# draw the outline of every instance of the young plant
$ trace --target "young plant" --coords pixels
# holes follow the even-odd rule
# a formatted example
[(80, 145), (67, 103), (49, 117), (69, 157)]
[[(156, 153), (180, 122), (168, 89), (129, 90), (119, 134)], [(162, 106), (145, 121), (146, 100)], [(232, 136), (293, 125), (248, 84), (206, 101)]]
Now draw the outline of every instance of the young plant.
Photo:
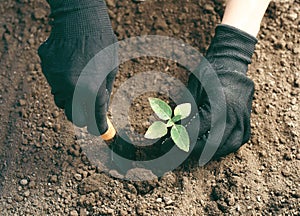
[(181, 104), (175, 107), (174, 111), (173, 113), (171, 107), (167, 103), (160, 99), (156, 98), (149, 98), (150, 105), (153, 110), (158, 117), (166, 122), (159, 121), (155, 121), (148, 129), (145, 135), (145, 138), (150, 139), (155, 139), (160, 138), (166, 135), (168, 131), (167, 127), (171, 127), (171, 137), (174, 142), (178, 148), (186, 152), (189, 152), (190, 141), (188, 133), (185, 127), (175, 123), (189, 116), (191, 112), (191, 104), (187, 103)]

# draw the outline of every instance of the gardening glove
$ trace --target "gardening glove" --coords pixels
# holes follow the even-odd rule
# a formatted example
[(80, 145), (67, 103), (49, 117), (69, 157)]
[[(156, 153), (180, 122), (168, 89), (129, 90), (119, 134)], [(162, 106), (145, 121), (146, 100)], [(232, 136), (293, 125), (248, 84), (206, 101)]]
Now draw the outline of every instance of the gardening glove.
[[(225, 104), (214, 104), (220, 109), (225, 109), (226, 117), (226, 127), (219, 146), (213, 157), (215, 159), (228, 154), (237, 150), (240, 146), (248, 141), (250, 137), (250, 117), (254, 87), (254, 83), (246, 75), (255, 47), (257, 40), (252, 36), (236, 28), (226, 25), (220, 25), (216, 27), (215, 35), (205, 56), (207, 61), (202, 61), (194, 74), (189, 75), (188, 88), (196, 101), (198, 106), (200, 125), (199, 138), (197, 144), (203, 151), (203, 143), (200, 139), (211, 130), (211, 118), (212, 114), (210, 101), (207, 93), (196, 77), (204, 76), (207, 74), (215, 73), (220, 82), (223, 91), (225, 96)], [(218, 126), (218, 118), (215, 125)], [(205, 72), (205, 70), (210, 70), (209, 73)]]
[[(54, 96), (55, 104), (60, 108), (64, 109), (67, 118), (79, 127), (87, 126), (88, 131), (92, 134), (97, 135), (103, 134), (108, 128), (106, 116), (110, 96), (114, 79), (117, 72), (117, 68), (113, 66), (113, 70), (109, 70), (109, 75), (105, 78), (106, 74), (103, 72), (117, 63), (117, 49), (110, 50), (105, 55), (105, 60), (101, 66), (95, 62), (89, 66), (89, 73), (85, 74), (81, 73), (89, 61), (100, 51), (117, 41), (112, 28), (107, 11), (107, 8), (104, 0), (48, 0), (51, 10), (51, 22), (52, 30), (49, 38), (39, 47), (38, 51), (41, 61), (42, 70), (47, 80), (51, 87), (51, 92)], [(74, 89), (80, 75), (83, 77), (80, 88), (80, 101), (72, 106)], [(100, 78), (105, 79), (101, 86), (102, 87), (98, 88)]]

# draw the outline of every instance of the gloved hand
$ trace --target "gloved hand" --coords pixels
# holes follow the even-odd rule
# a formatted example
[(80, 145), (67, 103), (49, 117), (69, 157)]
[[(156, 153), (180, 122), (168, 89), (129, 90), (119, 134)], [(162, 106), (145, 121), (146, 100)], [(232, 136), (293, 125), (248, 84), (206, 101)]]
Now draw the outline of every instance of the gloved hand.
[[(225, 96), (225, 107), (221, 107), (223, 104), (214, 104), (221, 109), (225, 108), (226, 118), (226, 125), (222, 140), (213, 158), (215, 159), (228, 154), (237, 150), (240, 146), (248, 141), (250, 137), (250, 117), (254, 88), (254, 84), (246, 75), (248, 66), (251, 62), (251, 58), (254, 52), (255, 45), (257, 42), (256, 38), (236, 28), (226, 25), (219, 25), (216, 29), (215, 35), (205, 57), (207, 61), (203, 61), (195, 72), (198, 77), (205, 76), (205, 70), (210, 70), (207, 74), (215, 72), (220, 83)], [(211, 117), (212, 117), (210, 100), (205, 90), (194, 74), (191, 74), (188, 83), (188, 88), (195, 99), (197, 103), (199, 112), (200, 126), (199, 137), (201, 137), (206, 133), (211, 130)], [(203, 145), (200, 138), (196, 145)], [(220, 124), (217, 119), (215, 124)]]
[[(112, 90), (112, 85), (118, 69), (114, 67), (105, 79), (105, 70), (117, 64), (117, 48), (116, 46), (105, 54), (105, 64), (99, 66), (96, 62), (89, 67), (90, 72), (83, 74), (81, 73), (89, 61), (100, 51), (117, 41), (116, 37), (113, 32), (107, 11), (106, 5), (104, 0), (47, 0), (51, 8), (51, 16), (50, 14), (52, 28), (50, 36), (39, 48), (38, 53), (40, 57), (43, 72), (47, 80), (51, 87), (51, 92), (54, 96), (54, 101), (58, 107), (64, 109), (67, 118), (79, 127), (87, 126), (88, 130), (91, 134), (98, 135), (105, 133), (107, 129), (106, 115), (110, 94)], [(83, 78), (80, 86), (81, 98), (79, 102), (72, 106), (74, 90), (80, 74)], [(100, 78), (105, 80), (99, 89), (98, 87)]]

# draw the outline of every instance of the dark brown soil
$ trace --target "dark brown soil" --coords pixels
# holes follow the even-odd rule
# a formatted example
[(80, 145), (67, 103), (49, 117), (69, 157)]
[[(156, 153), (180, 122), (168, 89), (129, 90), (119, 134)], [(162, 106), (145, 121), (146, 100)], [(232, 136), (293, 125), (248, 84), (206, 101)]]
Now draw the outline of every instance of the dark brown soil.
[[(173, 172), (166, 173), (163, 177), (147, 182), (131, 182), (112, 177), (104, 173), (85, 156), (75, 135), (72, 126), (66, 119), (62, 111), (55, 107), (48, 85), (41, 71), (37, 50), (40, 43), (46, 39), (50, 31), (47, 17), (49, 9), (45, 1), (38, 0), (0, 1), (0, 95), (1, 120), (0, 131), (0, 215), (241, 215), (300, 215), (300, 209), (300, 141), (299, 126), (300, 76), (299, 72), (300, 58), (300, 0), (284, 0), (272, 2), (264, 18), (259, 36), (259, 42), (248, 74), (254, 80), (256, 91), (253, 104), (251, 140), (236, 153), (200, 168), (189, 164), (185, 164)], [(196, 47), (203, 53), (209, 44), (216, 24), (220, 22), (224, 7), (221, 0), (208, 1), (200, 0), (181, 1), (153, 0), (140, 1), (118, 0), (107, 0), (114, 29), (120, 40), (134, 36), (153, 34), (170, 36)], [(131, 61), (121, 65), (115, 84), (115, 90), (127, 79), (142, 71), (156, 70), (164, 71), (184, 81), (186, 77), (184, 70), (175, 63), (153, 58)], [(134, 100), (130, 113), (131, 130), (142, 134), (149, 125), (148, 118), (152, 113), (144, 96)], [(127, 172), (128, 176), (138, 173), (142, 175), (153, 175), (140, 169)], [(110, 169), (111, 176), (118, 177), (119, 173)]]

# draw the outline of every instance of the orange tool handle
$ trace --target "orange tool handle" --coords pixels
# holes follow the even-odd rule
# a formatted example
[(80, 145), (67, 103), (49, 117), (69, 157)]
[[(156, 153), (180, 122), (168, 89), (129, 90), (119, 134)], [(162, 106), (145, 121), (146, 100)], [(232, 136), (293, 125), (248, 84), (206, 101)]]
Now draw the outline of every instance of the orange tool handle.
[(101, 137), (104, 141), (108, 141), (112, 139), (113, 139), (116, 134), (116, 131), (108, 117), (107, 116), (107, 121), (108, 127), (107, 131), (103, 134), (102, 133)]

